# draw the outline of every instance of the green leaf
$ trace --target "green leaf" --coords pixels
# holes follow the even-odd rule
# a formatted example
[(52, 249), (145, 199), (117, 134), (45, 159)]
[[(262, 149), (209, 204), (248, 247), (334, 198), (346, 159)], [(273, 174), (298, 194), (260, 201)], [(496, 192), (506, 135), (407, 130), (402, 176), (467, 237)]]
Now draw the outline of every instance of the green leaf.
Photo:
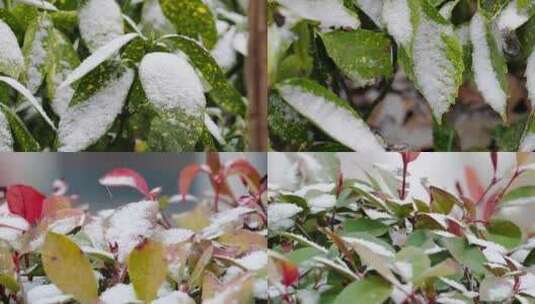
[(361, 280), (351, 283), (336, 297), (334, 304), (345, 304), (349, 303), (356, 304), (380, 304), (386, 301), (390, 296), (392, 292), (392, 287), (388, 282), (377, 276), (369, 276)]
[(329, 55), (340, 69), (350, 78), (354, 81), (364, 84), (380, 76), (391, 77), (393, 72), (392, 52), (390, 39), (384, 34), (367, 30), (357, 29), (359, 30), (347, 31), (338, 30), (320, 34)]
[(98, 300), (98, 285), (90, 262), (77, 245), (66, 236), (51, 232), (47, 233), (41, 253), (41, 257), (44, 269), (48, 279), (66, 294), (72, 295), (77, 301), (88, 304), (93, 303)]
[(416, 285), (424, 284), (428, 279), (441, 277), (445, 277), (457, 274), (461, 271), (459, 264), (452, 259), (447, 259), (427, 269), (414, 278), (413, 281)]
[(528, 255), (523, 262), (524, 266), (529, 267), (535, 265), (535, 249), (531, 249), (530, 253)]
[(270, 136), (282, 142), (287, 145), (294, 145), (296, 150), (300, 150), (298, 147), (312, 142), (312, 134), (309, 130), (313, 127), (308, 120), (303, 117), (286, 103), (285, 103), (277, 92), (272, 92), (269, 97), (269, 101), (268, 106), (269, 108), (268, 123), (270, 131)]
[(501, 208), (507, 207), (520, 206), (531, 203), (535, 203), (535, 186), (523, 186), (518, 188), (517, 188), (510, 191), (503, 197), (499, 204)]
[(448, 192), (436, 187), (431, 186), (430, 189), (432, 199), (430, 207), (433, 212), (444, 214), (449, 214), (455, 204), (460, 205), (457, 199), (453, 195)]
[(147, 303), (155, 299), (159, 288), (165, 281), (167, 273), (166, 249), (161, 243), (150, 240), (146, 240), (138, 245), (130, 254), (127, 261), (129, 276), (134, 288), (137, 298)]
[(343, 224), (343, 233), (360, 232), (366, 232), (374, 236), (380, 236), (384, 234), (388, 231), (389, 228), (390, 227), (377, 220), (373, 220), (368, 218), (362, 218), (358, 219), (352, 219), (346, 220)]
[(479, 275), (485, 274), (487, 272), (483, 264), (487, 262), (485, 257), (478, 247), (469, 245), (465, 239), (456, 237), (458, 238), (451, 238), (442, 240), (445, 246), (449, 251), (454, 258), (460, 263), (466, 266)]
[(0, 108), (4, 114), (9, 124), (12, 134), (14, 142), (14, 150), (22, 152), (37, 152), (41, 150), (39, 143), (36, 140), (16, 113), (4, 104), (0, 104)]
[(200, 0), (160, 0), (160, 5), (164, 14), (172, 24), (173, 23), (178, 34), (184, 35), (192, 38), (196, 40), (200, 38), (205, 46), (209, 49), (212, 49), (215, 45), (217, 41), (217, 31), (215, 25), (215, 20), (209, 8)]
[(323, 253), (317, 249), (312, 247), (305, 247), (294, 250), (285, 256), (291, 261), (291, 262), (297, 265), (300, 265), (307, 262), (311, 261), (313, 257), (321, 255), (323, 255)]
[[(395, 260), (397, 265), (401, 266), (397, 268), (404, 271), (401, 272), (403, 277), (405, 277), (413, 282), (417, 282), (422, 274), (428, 270), (431, 265), (431, 262), (429, 258), (422, 249), (415, 247), (408, 246), (401, 249), (396, 255)], [(405, 264), (410, 264), (410, 271), (406, 271)]]
[[(356, 151), (384, 151), (383, 145), (371, 131), (369, 127), (349, 105), (346, 101), (341, 99), (326, 88), (311, 80), (307, 79), (293, 78), (278, 84), (276, 87), (282, 98), (297, 111), (308, 119), (333, 138), (350, 148)], [(346, 132), (350, 130), (353, 132)]]
[(519, 227), (512, 222), (507, 220), (499, 219), (494, 219), (490, 221), (490, 224), (487, 228), (486, 235), (485, 235), (488, 240), (499, 244), (510, 250), (513, 249), (522, 243), (522, 232)]
[(201, 73), (203, 77), (210, 85), (211, 89), (208, 94), (221, 108), (231, 113), (237, 114), (241, 116), (245, 116), (246, 110), (246, 106), (240, 93), (227, 81), (224, 73), (215, 60), (206, 49), (193, 40), (183, 36), (171, 36), (166, 39), (172, 47), (184, 53), (189, 59), (192, 65)]

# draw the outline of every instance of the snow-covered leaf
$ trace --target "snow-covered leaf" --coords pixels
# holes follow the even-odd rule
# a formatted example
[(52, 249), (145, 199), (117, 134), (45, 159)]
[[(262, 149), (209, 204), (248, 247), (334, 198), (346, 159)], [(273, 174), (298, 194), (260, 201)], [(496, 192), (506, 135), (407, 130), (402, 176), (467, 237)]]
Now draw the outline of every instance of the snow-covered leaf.
[(10, 129), (5, 130), (4, 128), (4, 132), (9, 131), (10, 133), (11, 141), (9, 138), (7, 133), (2, 133), (6, 145), (10, 143), (13, 150), (24, 152), (36, 152), (41, 150), (39, 143), (36, 140), (29, 131), (23, 122), (16, 113), (5, 105), (0, 103), (0, 111), (4, 118), (8, 128)]
[(322, 28), (339, 27), (350, 28), (354, 29), (360, 27), (360, 21), (355, 13), (354, 13), (344, 5), (344, 1), (340, 0), (278, 0), (279, 3), (289, 9), (292, 13), (301, 18), (311, 20), (320, 21)]
[(11, 132), (10, 124), (6, 116), (3, 111), (4, 107), (2, 107), (2, 111), (0, 111), (0, 152), (9, 152), (13, 151), (13, 147), (14, 141)]
[(489, 105), (506, 120), (507, 95), (508, 93), (506, 74), (507, 74), (507, 66), (499, 43), (493, 30), (492, 25), (485, 17), (480, 14), (475, 14), (471, 21), (470, 30), (471, 43), (473, 48), (472, 63), (475, 81), (480, 92)]
[(485, 301), (498, 302), (503, 301), (511, 297), (513, 293), (513, 283), (512, 279), (503, 277), (504, 278), (499, 278), (492, 276), (486, 276), (484, 280), (481, 282), (480, 291), (480, 300)]
[(149, 188), (147, 183), (143, 176), (134, 170), (127, 168), (116, 168), (109, 172), (99, 179), (99, 182), (101, 185), (113, 187), (120, 186), (125, 186), (134, 188), (143, 194), (149, 197)]
[(89, 50), (93, 52), (104, 46), (110, 42), (116, 39), (124, 34), (121, 10), (115, 0), (85, 0), (80, 7), (78, 13), (79, 27), (81, 36)]
[(294, 204), (282, 203), (277, 203), (273, 204), (270, 204), (267, 211), (268, 215), (268, 224), (271, 230), (283, 230), (291, 228), (294, 224), (294, 220), (291, 218), (294, 216), (303, 210), (303, 209), (299, 207)]
[(43, 285), (37, 286), (31, 289), (27, 292), (26, 297), (28, 304), (54, 304), (67, 303), (73, 300), (73, 296), (64, 294), (58, 287), (53, 284)]
[(17, 39), (15, 35), (11, 29), (4, 21), (0, 19), (0, 44), (2, 47), (0, 50), (0, 74), (5, 74), (13, 78), (17, 78), (22, 72), (24, 68), (24, 58), (21, 50), (18, 44)]
[(72, 295), (75, 299), (83, 303), (89, 303), (98, 299), (98, 286), (89, 260), (83, 253), (77, 245), (66, 236), (50, 232), (46, 236), (41, 255), (44, 270), (48, 278), (61, 290), (66, 294)]
[(100, 299), (104, 304), (127, 304), (139, 302), (136, 296), (133, 288), (131, 284), (127, 285), (123, 284), (118, 284), (108, 289), (101, 294)]
[(383, 0), (353, 0), (353, 3), (359, 7), (378, 27), (382, 27), (383, 24), (382, 19), (383, 4)]
[(30, 91), (21, 84), (16, 80), (12, 78), (8, 77), (0, 76), (0, 82), (4, 82), (13, 88), (25, 97), (39, 113), (51, 127), (52, 129), (56, 130), (54, 124), (42, 107), (39, 101), (37, 101)]
[(153, 33), (164, 34), (172, 34), (176, 32), (174, 25), (170, 22), (164, 14), (162, 10), (160, 5), (159, 0), (149, 0), (144, 2), (141, 15), (141, 19), (142, 31), (147, 34)]
[(204, 80), (210, 85), (209, 96), (224, 110), (234, 114), (245, 115), (246, 110), (246, 106), (241, 95), (227, 80), (224, 73), (215, 60), (206, 49), (194, 40), (185, 36), (175, 35), (167, 35), (164, 40), (171, 47), (178, 52), (182, 53), (187, 56), (190, 62), (201, 75)]
[(90, 56), (85, 59), (63, 82), (59, 87), (59, 89), (66, 87), (72, 84), (83, 77), (112, 56), (121, 48), (139, 35), (135, 33), (130, 33), (116, 38), (98, 49)]
[(23, 78), (27, 88), (34, 95), (41, 86), (46, 74), (52, 55), (49, 50), (49, 46), (51, 42), (53, 27), (52, 19), (46, 14), (42, 14), (29, 25), (24, 38), (23, 52), (26, 62), (25, 74)]
[[(133, 70), (123, 68), (116, 71), (115, 78), (104, 84), (102, 89), (90, 96), (85, 100), (76, 104), (71, 104), (64, 114), (60, 121), (58, 135), (60, 144), (59, 151), (68, 152), (82, 151), (98, 140), (109, 130), (116, 118), (122, 110), (127, 96), (134, 79), (134, 74)], [(97, 84), (86, 84), (89, 86)]]
[(167, 53), (152, 53), (145, 56), (140, 65), (139, 74), (143, 88), (150, 103), (159, 115), (152, 120), (148, 141), (149, 146), (157, 151), (189, 151), (193, 149), (202, 131), (204, 124), (204, 114), (206, 103), (201, 82), (194, 69), (183, 56)]
[(282, 98), (301, 114), (309, 119), (320, 128), (333, 138), (350, 148), (360, 152), (371, 152), (384, 151), (384, 147), (366, 124), (358, 115), (347, 103), (325, 88), (318, 84), (308, 79), (291, 79), (277, 85), (277, 89), (281, 95)]

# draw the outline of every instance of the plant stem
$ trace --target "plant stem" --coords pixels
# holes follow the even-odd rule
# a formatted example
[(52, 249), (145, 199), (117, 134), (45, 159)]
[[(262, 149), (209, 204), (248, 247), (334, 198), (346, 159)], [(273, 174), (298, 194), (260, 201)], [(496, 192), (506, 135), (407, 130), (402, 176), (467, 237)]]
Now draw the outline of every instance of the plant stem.
[(403, 161), (403, 170), (402, 185), (400, 197), (401, 200), (404, 200), (406, 195), (406, 181), (408, 166), (408, 161), (404, 160)]

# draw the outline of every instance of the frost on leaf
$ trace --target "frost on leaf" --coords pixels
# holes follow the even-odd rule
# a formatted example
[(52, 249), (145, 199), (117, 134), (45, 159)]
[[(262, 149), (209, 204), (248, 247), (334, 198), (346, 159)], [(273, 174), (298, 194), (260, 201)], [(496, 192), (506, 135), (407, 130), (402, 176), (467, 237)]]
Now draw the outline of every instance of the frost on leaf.
[(66, 36), (58, 30), (54, 29), (49, 42), (50, 56), (51, 56), (46, 77), (48, 94), (51, 99), (51, 106), (55, 113), (60, 117), (64, 114), (68, 107), (70, 101), (74, 94), (74, 88), (70, 85), (62, 88), (58, 88), (67, 77), (80, 63), (77, 52)]
[(384, 151), (384, 147), (366, 124), (358, 115), (347, 103), (325, 88), (310, 80), (304, 79), (292, 79), (278, 84), (277, 89), (283, 99), (302, 115), (309, 119), (326, 133), (348, 147), (356, 151), (363, 152)]
[(5, 22), (0, 19), (0, 45), (2, 46), (0, 49), (0, 74), (5, 74), (13, 78), (17, 78), (24, 69), (24, 60), (21, 49), (18, 44), (17, 39), (15, 35), (11, 29)]
[(414, 31), (414, 39), (412, 47), (412, 58), (414, 66), (414, 73), (419, 90), (424, 96), (431, 106), (435, 117), (440, 121), (442, 116), (450, 107), (454, 103), (458, 93), (458, 89), (462, 82), (462, 76), (464, 68), (461, 45), (454, 33), (452, 25), (442, 18), (434, 8), (426, 2), (421, 2), (421, 4), (413, 8), (418, 16), (416, 25), (413, 21)]
[(295, 15), (301, 18), (311, 20), (320, 21), (322, 28), (339, 27), (350, 28), (355, 29), (361, 26), (357, 15), (352, 12), (344, 5), (344, 1), (340, 0), (278, 0), (279, 3), (287, 8)]
[(294, 220), (291, 218), (294, 216), (303, 210), (303, 209), (299, 207), (294, 204), (284, 203), (277, 203), (268, 205), (268, 224), (271, 230), (283, 230), (291, 228), (294, 224)]
[(150, 103), (158, 114), (151, 122), (149, 138), (149, 144), (153, 149), (161, 151), (181, 151), (193, 149), (202, 131), (204, 123), (204, 114), (206, 102), (201, 81), (194, 69), (185, 58), (179, 55), (167, 53), (152, 53), (145, 56), (140, 65), (139, 74), (142, 86)]
[(507, 70), (507, 66), (499, 44), (492, 29), (492, 25), (480, 14), (476, 14), (472, 19), (470, 27), (470, 36), (473, 49), (472, 60), (472, 67), (476, 84), (481, 94), (489, 105), (506, 120), (507, 92), (507, 82), (506, 78)]
[(150, 237), (153, 233), (156, 226), (158, 207), (158, 203), (153, 201), (141, 201), (126, 205), (116, 210), (105, 222), (105, 238), (107, 242), (113, 246), (117, 244), (118, 248), (117, 254), (120, 262), (124, 262), (129, 253), (140, 243), (146, 238)]
[(84, 101), (75, 105), (71, 105), (66, 111), (60, 121), (58, 133), (60, 144), (59, 151), (68, 152), (80, 151), (88, 147), (99, 139), (109, 130), (118, 114), (122, 111), (129, 89), (133, 82), (134, 78), (134, 72), (130, 69), (126, 69), (117, 78), (112, 80), (99, 91), (94, 94)]
[(172, 34), (176, 32), (174, 26), (165, 16), (162, 10), (160, 5), (159, 0), (149, 0), (145, 1), (143, 5), (141, 19), (142, 31), (147, 34), (151, 33), (164, 34)]
[(8, 121), (4, 113), (0, 109), (0, 152), (8, 152), (13, 151), (13, 135), (12, 137), (10, 126)]
[(45, 14), (41, 15), (29, 25), (25, 35), (24, 41), (23, 52), (26, 62), (26, 69), (25, 82), (26, 86), (31, 93), (35, 94), (41, 85), (45, 77), (46, 71), (50, 59), (50, 55), (48, 48), (53, 27), (52, 21), (48, 15)]
[(88, 0), (83, 1), (78, 13), (79, 27), (81, 36), (87, 46), (92, 52), (105, 45), (123, 34), (123, 26), (121, 10), (118, 4), (113, 0)]

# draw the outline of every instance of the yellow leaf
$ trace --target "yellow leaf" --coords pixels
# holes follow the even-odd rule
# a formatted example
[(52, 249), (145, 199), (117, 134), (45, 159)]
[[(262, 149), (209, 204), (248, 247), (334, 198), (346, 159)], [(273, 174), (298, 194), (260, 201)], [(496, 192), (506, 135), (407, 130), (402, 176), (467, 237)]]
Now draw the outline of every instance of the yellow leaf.
[(146, 240), (135, 248), (130, 254), (127, 264), (129, 276), (134, 288), (136, 294), (139, 299), (147, 303), (156, 298), (158, 289), (165, 282), (168, 267), (165, 257), (165, 248), (161, 243), (150, 240)]
[(70, 294), (77, 300), (82, 303), (94, 303), (98, 298), (98, 288), (96, 279), (93, 273), (92, 267), (89, 260), (78, 246), (66, 236), (48, 231), (42, 250), (42, 261), (45, 272), (50, 281), (66, 294)]

